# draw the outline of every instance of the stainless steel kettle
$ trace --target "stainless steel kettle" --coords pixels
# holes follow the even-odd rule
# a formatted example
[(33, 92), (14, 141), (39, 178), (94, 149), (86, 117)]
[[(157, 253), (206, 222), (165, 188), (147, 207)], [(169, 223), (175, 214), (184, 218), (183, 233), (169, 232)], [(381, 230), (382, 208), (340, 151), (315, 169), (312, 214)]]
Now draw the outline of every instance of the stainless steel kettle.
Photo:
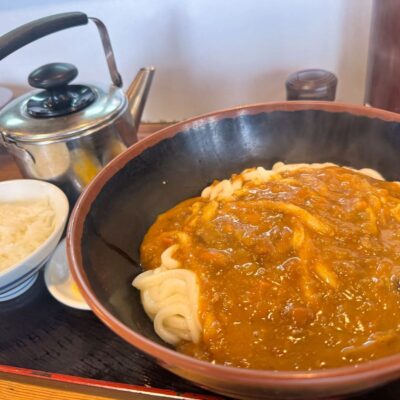
[(122, 90), (122, 79), (118, 72), (107, 29), (101, 21), (80, 12), (72, 12), (54, 15), (30, 22), (0, 37), (0, 60), (27, 44), (47, 35), (71, 27), (88, 24), (89, 20), (94, 22), (99, 31), (112, 81), (112, 85), (69, 84), (78, 74), (77, 67), (66, 63), (54, 63), (45, 65), (33, 71), (29, 76), (28, 83), (37, 89), (14, 100), (0, 111), (0, 142), (13, 156), (24, 177), (44, 180), (54, 183), (64, 191), (73, 205), (83, 189), (105, 164), (128, 146), (137, 141), (137, 131), (154, 73), (154, 68), (141, 68), (125, 94)]

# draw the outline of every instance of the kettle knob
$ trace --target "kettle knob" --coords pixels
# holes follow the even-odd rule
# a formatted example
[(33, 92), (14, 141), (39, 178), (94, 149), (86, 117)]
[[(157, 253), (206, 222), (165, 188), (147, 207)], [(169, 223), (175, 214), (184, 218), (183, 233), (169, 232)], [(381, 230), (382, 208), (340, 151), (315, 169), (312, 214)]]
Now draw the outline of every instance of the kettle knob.
[(67, 85), (78, 76), (78, 69), (74, 65), (67, 63), (49, 63), (38, 68), (31, 72), (28, 78), (28, 82), (30, 86), (47, 90)]
[(72, 84), (74, 85), (69, 85), (70, 82), (78, 76), (78, 70), (74, 65), (67, 63), (51, 63), (42, 66), (36, 69), (29, 75), (28, 80), (29, 84), (36, 88), (44, 89), (43, 91), (33, 94), (27, 103), (27, 111), (30, 116), (38, 118), (46, 118), (67, 115), (83, 109), (95, 101), (96, 97), (95, 93), (89, 86)]

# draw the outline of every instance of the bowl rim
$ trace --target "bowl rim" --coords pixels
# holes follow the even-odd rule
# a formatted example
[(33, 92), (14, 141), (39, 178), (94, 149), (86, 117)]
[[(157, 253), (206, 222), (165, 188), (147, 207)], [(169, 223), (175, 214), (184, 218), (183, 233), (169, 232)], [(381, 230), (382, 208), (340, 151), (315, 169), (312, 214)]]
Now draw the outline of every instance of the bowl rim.
[[(16, 263), (9, 266), (0, 271), (0, 279), (9, 274), (12, 270), (16, 271), (29, 260), (37, 256), (42, 251), (59, 235), (60, 231), (64, 229), (68, 217), (69, 209), (69, 203), (65, 194), (62, 190), (52, 183), (35, 179), (14, 179), (12, 180), (0, 181), (0, 187), (10, 185), (25, 185), (25, 183), (30, 184), (37, 185), (42, 187), (47, 186), (58, 198), (62, 204), (62, 212), (58, 213), (53, 209), (55, 216), (59, 213), (59, 221), (47, 239), (31, 253), (30, 253), (24, 258)], [(44, 259), (50, 254), (46, 254)], [(44, 197), (44, 195), (39, 197)], [(1, 202), (1, 195), (0, 200)]]
[[(93, 311), (108, 328), (132, 345), (166, 365), (170, 364), (188, 370), (195, 371), (199, 374), (210, 376), (217, 380), (230, 380), (239, 384), (256, 385), (263, 387), (284, 387), (292, 390), (316, 387), (332, 388), (338, 385), (348, 387), (352, 384), (367, 386), (376, 386), (376, 381), (383, 382), (389, 380), (400, 373), (400, 353), (388, 356), (356, 365), (307, 371), (285, 370), (268, 370), (246, 369), (215, 364), (191, 357), (156, 343), (129, 328), (110, 313), (95, 296), (83, 268), (80, 246), (85, 218), (89, 211), (92, 203), (108, 181), (131, 160), (164, 139), (170, 138), (190, 127), (200, 126), (207, 123), (226, 118), (258, 114), (264, 112), (314, 110), (336, 113), (349, 113), (353, 115), (379, 119), (390, 122), (400, 122), (400, 114), (365, 106), (334, 102), (292, 101), (251, 104), (230, 108), (200, 115), (177, 123), (162, 129), (134, 144), (107, 164), (91, 182), (79, 199), (73, 210), (67, 230), (67, 254), (73, 276), (81, 292)], [(354, 391), (350, 389), (343, 389), (343, 393)]]

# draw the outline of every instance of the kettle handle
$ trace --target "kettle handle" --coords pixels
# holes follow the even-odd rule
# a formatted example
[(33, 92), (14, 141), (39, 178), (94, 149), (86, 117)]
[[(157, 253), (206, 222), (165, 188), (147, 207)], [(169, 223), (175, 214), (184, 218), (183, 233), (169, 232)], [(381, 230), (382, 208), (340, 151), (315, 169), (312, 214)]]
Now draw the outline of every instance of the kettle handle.
[(118, 87), (122, 87), (122, 79), (117, 68), (109, 36), (106, 27), (101, 21), (96, 18), (88, 17), (85, 13), (79, 12), (67, 12), (53, 15), (32, 21), (17, 28), (7, 33), (0, 37), (0, 61), (15, 51), (36, 40), (48, 35), (59, 31), (77, 26), (88, 24), (90, 18), (94, 22), (99, 32), (106, 58), (112, 81)]
[(88, 16), (81, 12), (70, 12), (66, 13), (57, 14), (32, 21), (17, 28), (0, 37), (0, 61), (15, 51), (32, 42), (50, 34), (72, 27), (88, 24)]

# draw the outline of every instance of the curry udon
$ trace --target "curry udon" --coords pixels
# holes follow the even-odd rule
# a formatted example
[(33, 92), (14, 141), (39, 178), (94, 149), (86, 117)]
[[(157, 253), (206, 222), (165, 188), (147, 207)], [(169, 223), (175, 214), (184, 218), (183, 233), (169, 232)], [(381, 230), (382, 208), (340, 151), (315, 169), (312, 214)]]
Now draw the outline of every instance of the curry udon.
[(270, 171), (260, 167), (249, 169), (220, 182), (216, 181), (202, 192), (201, 196), (186, 200), (158, 217), (147, 233), (141, 246), (141, 263), (146, 271), (135, 278), (133, 285), (140, 290), (143, 305), (159, 336), (185, 354), (215, 363), (246, 368), (282, 370), (307, 370), (356, 364), (400, 351), (400, 184), (386, 181), (376, 172), (368, 169), (358, 171), (330, 164), (288, 165), (277, 163)]

